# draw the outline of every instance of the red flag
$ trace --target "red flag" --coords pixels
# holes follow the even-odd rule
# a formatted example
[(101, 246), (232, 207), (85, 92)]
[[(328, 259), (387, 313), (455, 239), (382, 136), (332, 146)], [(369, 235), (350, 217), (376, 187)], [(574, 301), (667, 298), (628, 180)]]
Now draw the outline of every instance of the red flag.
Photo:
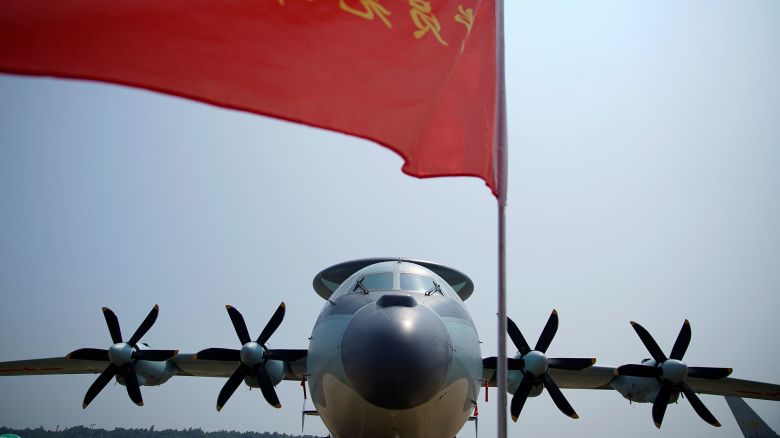
[(98, 80), (143, 88), (359, 136), (384, 145), (404, 157), (403, 172), (418, 177), (453, 176), (481, 177), (496, 195), (497, 186), (493, 172), (494, 133), (496, 104), (496, 59), (495, 4), (494, 0), (222, 0), (5, 0), (0, 11), (0, 72)]

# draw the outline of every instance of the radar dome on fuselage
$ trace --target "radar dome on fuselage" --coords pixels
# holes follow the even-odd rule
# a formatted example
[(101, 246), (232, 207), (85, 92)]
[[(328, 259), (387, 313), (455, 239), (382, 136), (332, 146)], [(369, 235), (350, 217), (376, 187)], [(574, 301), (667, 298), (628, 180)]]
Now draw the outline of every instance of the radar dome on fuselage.
[[(440, 286), (444, 284), (448, 285), (457, 296), (464, 301), (473, 293), (474, 285), (470, 278), (461, 272), (442, 265), (430, 262), (410, 259), (392, 258), (370, 258), (350, 261), (331, 266), (318, 273), (313, 280), (313, 288), (323, 299), (328, 299), (347, 281), (357, 280), (353, 276), (359, 272), (361, 276), (378, 275), (369, 279), (369, 283), (376, 282), (376, 288), (384, 287), (388, 290), (403, 290), (404, 286), (415, 291), (427, 284), (434, 287), (425, 277), (434, 279)], [(393, 286), (388, 289), (388, 282), (390, 278), (389, 273), (393, 273)]]

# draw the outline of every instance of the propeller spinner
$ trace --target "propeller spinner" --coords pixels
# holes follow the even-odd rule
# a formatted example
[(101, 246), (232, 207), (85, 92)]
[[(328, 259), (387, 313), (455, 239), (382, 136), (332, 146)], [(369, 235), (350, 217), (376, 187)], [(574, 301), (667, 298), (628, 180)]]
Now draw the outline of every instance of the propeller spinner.
[(731, 374), (732, 368), (694, 367), (689, 367), (681, 361), (690, 343), (691, 335), (691, 329), (689, 321), (685, 320), (672, 349), (668, 359), (648, 331), (636, 322), (631, 321), (632, 326), (650, 353), (655, 363), (654, 365), (643, 365), (631, 364), (618, 367), (615, 371), (615, 375), (640, 377), (657, 378), (661, 385), (653, 404), (652, 415), (656, 427), (660, 429), (667, 406), (675, 392), (682, 392), (688, 400), (698, 415), (705, 421), (713, 426), (720, 427), (719, 423), (685, 381), (687, 377), (691, 377), (714, 380), (724, 378)]
[(229, 378), (219, 393), (216, 407), (219, 412), (244, 379), (248, 376), (255, 376), (266, 402), (279, 409), (281, 405), (266, 367), (267, 360), (294, 361), (306, 356), (308, 350), (268, 349), (266, 343), (283, 321), (286, 305), (282, 302), (255, 341), (251, 339), (243, 317), (237, 309), (228, 304), (226, 308), (234, 328), (242, 345), (240, 350), (220, 348), (208, 348), (197, 353), (196, 358), (203, 360), (238, 361), (240, 365)]
[(152, 326), (156, 320), (159, 312), (159, 306), (155, 305), (147, 316), (127, 342), (123, 342), (119, 322), (113, 311), (106, 307), (102, 309), (112, 340), (114, 344), (106, 350), (90, 348), (85, 348), (76, 350), (67, 355), (68, 359), (100, 361), (107, 361), (111, 362), (88, 389), (83, 402), (84, 410), (107, 384), (116, 376), (123, 379), (130, 399), (139, 406), (144, 405), (135, 368), (136, 362), (140, 360), (151, 361), (165, 361), (177, 355), (177, 350), (158, 350), (146, 349), (142, 350), (137, 346), (140, 340)]

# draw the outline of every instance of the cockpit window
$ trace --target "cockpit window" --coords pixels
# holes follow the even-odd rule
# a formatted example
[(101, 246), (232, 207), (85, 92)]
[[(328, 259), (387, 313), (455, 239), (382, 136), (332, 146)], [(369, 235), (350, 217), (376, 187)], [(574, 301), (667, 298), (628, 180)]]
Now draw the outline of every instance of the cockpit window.
[(354, 289), (354, 290), (359, 291), (361, 290), (365, 293), (374, 290), (393, 290), (393, 272), (388, 272), (386, 273), (371, 274), (365, 276), (358, 280)]
[(440, 293), (440, 289), (436, 283), (433, 278), (421, 275), (405, 273), (400, 273), (400, 289), (405, 291), (426, 292), (438, 290)]

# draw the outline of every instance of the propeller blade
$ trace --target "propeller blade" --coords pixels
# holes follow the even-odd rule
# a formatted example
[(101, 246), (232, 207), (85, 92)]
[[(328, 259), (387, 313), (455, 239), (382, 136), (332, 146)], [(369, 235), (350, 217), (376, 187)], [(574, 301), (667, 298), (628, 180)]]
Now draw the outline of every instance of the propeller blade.
[(114, 344), (123, 342), (122, 339), (121, 331), (118, 320), (116, 316), (113, 311), (107, 307), (103, 307), (102, 309), (112, 340)]
[(685, 382), (681, 382), (681, 388), (686, 397), (698, 415), (706, 422), (716, 427), (721, 427), (721, 424), (717, 420), (701, 401), (696, 394)]
[(548, 367), (551, 368), (567, 370), (582, 370), (593, 366), (596, 362), (596, 358), (549, 358), (548, 361)]
[(251, 340), (245, 322), (240, 312), (231, 305), (225, 305), (232, 323), (242, 345), (252, 341)]
[(662, 383), (653, 405), (652, 412), (652, 416), (656, 427), (660, 429), (667, 406), (670, 400), (672, 390), (672, 386), (667, 383)]
[(532, 350), (529, 346), (523, 336), (516, 324), (513, 322), (511, 318), (507, 317), (507, 331), (512, 341), (515, 346), (523, 356)]
[(542, 377), (544, 385), (554, 402), (561, 412), (574, 419), (578, 419), (579, 417), (562, 393), (555, 382), (549, 374), (544, 374)]
[(507, 361), (507, 370), (522, 370), (524, 367), (524, 360), (522, 359), (508, 358)]
[[(523, 359), (507, 358), (507, 370), (522, 370), (524, 365)], [(492, 369), (497, 369), (497, 357), (488, 357), (483, 359), (483, 368)]]
[(558, 328), (558, 317), (557, 310), (553, 309), (553, 310), (539, 338), (535, 347), (535, 350), (545, 353), (556, 333)]
[(646, 329), (645, 329), (639, 324), (633, 321), (630, 322), (630, 323), (653, 358), (659, 364), (667, 360), (666, 356)]
[(269, 376), (263, 364), (256, 364), (254, 370), (255, 370), (257, 379), (262, 393), (266, 401), (277, 409), (282, 407)]
[(132, 357), (135, 360), (158, 361), (165, 361), (172, 358), (178, 354), (178, 350), (140, 350), (133, 352)]
[(483, 368), (492, 369), (497, 369), (497, 360), (498, 358), (494, 356), (490, 357), (487, 357), (482, 359)]
[(670, 354), (670, 358), (681, 361), (689, 345), (691, 338), (691, 329), (689, 321), (686, 319), (683, 324)]
[(513, 421), (516, 422), (529, 395), (532, 385), (532, 378), (525, 376), (519, 385), (512, 398), (510, 407), (510, 411)]
[(283, 321), (285, 313), (285, 304), (283, 301), (279, 306), (258, 337), (256, 342), (264, 346), (269, 338), (273, 334)]
[(74, 351), (70, 353), (66, 356), (67, 359), (80, 360), (105, 361), (110, 361), (107, 350), (90, 348), (83, 348)]
[(307, 356), (308, 350), (294, 349), (274, 349), (265, 351), (264, 358), (271, 360), (276, 360), (288, 362), (293, 362), (304, 358)]
[(141, 394), (139, 385), (134, 367), (134, 363), (130, 362), (126, 367), (123, 376), (128, 395), (135, 404), (139, 406), (143, 406), (143, 400)]
[(657, 378), (662, 376), (662, 370), (660, 367), (643, 365), (631, 364), (626, 365), (619, 366), (615, 371), (615, 375), (624, 376), (644, 377)]
[(219, 393), (217, 401), (217, 411), (221, 410), (227, 401), (232, 395), (246, 376), (249, 368), (242, 364), (241, 364), (228, 379)]
[(221, 348), (211, 348), (202, 350), (195, 355), (195, 359), (200, 360), (207, 360), (230, 361), (240, 361), (240, 350), (229, 349)]
[(733, 369), (731, 368), (698, 367), (688, 367), (688, 377), (693, 377), (698, 378), (715, 380), (727, 377), (732, 373)]
[(159, 312), (159, 307), (156, 303), (147, 316), (142, 322), (135, 332), (127, 342), (129, 344), (134, 347), (136, 347), (137, 343), (143, 336), (152, 326), (156, 320)]
[(111, 363), (97, 378), (88, 389), (83, 401), (83, 409), (86, 409), (87, 407), (116, 374), (119, 369), (119, 367)]

